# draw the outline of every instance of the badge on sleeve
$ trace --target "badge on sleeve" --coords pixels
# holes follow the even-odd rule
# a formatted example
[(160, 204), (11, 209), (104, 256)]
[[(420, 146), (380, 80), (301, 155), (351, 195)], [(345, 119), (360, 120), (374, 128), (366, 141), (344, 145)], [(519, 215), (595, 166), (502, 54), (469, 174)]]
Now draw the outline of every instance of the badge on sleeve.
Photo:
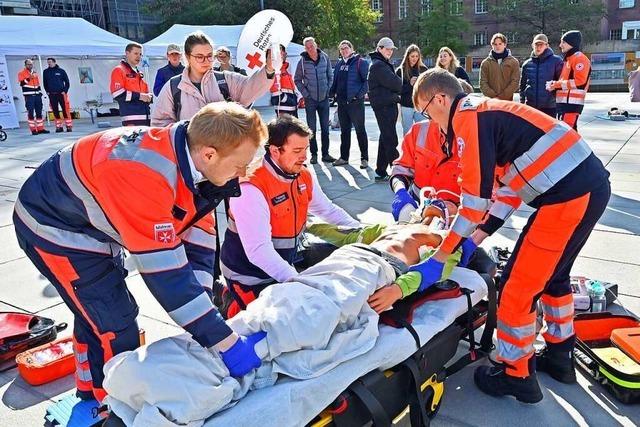
[(172, 243), (175, 239), (175, 232), (173, 224), (169, 223), (164, 223), (160, 224), (154, 224), (154, 237), (156, 241), (163, 243)]
[(463, 150), (464, 152), (465, 143), (464, 139), (460, 137), (457, 137), (457, 141), (456, 139), (457, 144), (458, 156), (462, 156)]
[(584, 63), (578, 63), (576, 66), (576, 70), (578, 71), (582, 71), (584, 68)]

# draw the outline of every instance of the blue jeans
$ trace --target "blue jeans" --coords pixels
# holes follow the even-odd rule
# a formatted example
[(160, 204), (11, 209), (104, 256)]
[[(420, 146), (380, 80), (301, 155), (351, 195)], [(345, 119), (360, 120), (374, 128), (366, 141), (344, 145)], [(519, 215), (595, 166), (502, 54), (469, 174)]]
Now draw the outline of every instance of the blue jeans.
[(403, 136), (409, 131), (413, 124), (422, 121), (426, 120), (426, 118), (412, 107), (407, 107), (401, 106), (401, 116), (403, 131)]
[(316, 101), (310, 98), (305, 98), (306, 121), (312, 133), (310, 141), (310, 151), (312, 155), (318, 155), (318, 147), (316, 137), (316, 131), (317, 129), (316, 112), (320, 120), (321, 141), (321, 152), (322, 156), (329, 156), (329, 102), (328, 98), (322, 101)]

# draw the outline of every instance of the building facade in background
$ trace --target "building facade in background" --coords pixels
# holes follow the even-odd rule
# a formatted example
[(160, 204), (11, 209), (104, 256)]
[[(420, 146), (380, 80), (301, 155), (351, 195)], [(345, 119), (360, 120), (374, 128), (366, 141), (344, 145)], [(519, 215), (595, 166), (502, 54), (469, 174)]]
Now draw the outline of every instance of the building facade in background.
[(5, 1), (0, 0), (0, 14), (7, 15), (38, 15), (60, 17), (77, 17), (82, 18), (93, 24), (120, 36), (143, 43), (156, 35), (156, 27), (160, 23), (160, 19), (143, 11), (143, 0), (34, 0), (30, 1), (20, 0)]

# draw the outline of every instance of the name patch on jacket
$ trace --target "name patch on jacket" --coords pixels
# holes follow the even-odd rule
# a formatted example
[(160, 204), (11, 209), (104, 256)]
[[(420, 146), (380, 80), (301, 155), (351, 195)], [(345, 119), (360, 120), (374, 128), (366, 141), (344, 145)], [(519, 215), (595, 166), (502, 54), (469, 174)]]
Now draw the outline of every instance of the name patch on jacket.
[(172, 243), (175, 239), (175, 231), (172, 223), (162, 223), (160, 224), (154, 224), (154, 237), (156, 241), (163, 243)]
[(276, 196), (271, 199), (272, 205), (276, 206), (277, 205), (289, 199), (289, 195), (286, 192)]

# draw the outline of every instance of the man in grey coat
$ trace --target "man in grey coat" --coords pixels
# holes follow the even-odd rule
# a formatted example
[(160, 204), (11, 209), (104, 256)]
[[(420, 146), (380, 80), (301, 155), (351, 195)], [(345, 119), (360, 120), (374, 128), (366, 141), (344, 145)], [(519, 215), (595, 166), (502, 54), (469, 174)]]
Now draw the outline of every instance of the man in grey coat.
[(319, 49), (313, 37), (308, 37), (303, 40), (305, 52), (301, 53), (301, 59), (298, 63), (295, 73), (294, 80), (297, 88), (304, 97), (307, 123), (312, 132), (310, 141), (311, 163), (316, 164), (318, 160), (318, 146), (316, 136), (316, 113), (319, 117), (321, 136), (321, 161), (326, 162), (332, 162), (337, 160), (329, 155), (329, 91), (332, 85), (333, 73), (328, 55)]

